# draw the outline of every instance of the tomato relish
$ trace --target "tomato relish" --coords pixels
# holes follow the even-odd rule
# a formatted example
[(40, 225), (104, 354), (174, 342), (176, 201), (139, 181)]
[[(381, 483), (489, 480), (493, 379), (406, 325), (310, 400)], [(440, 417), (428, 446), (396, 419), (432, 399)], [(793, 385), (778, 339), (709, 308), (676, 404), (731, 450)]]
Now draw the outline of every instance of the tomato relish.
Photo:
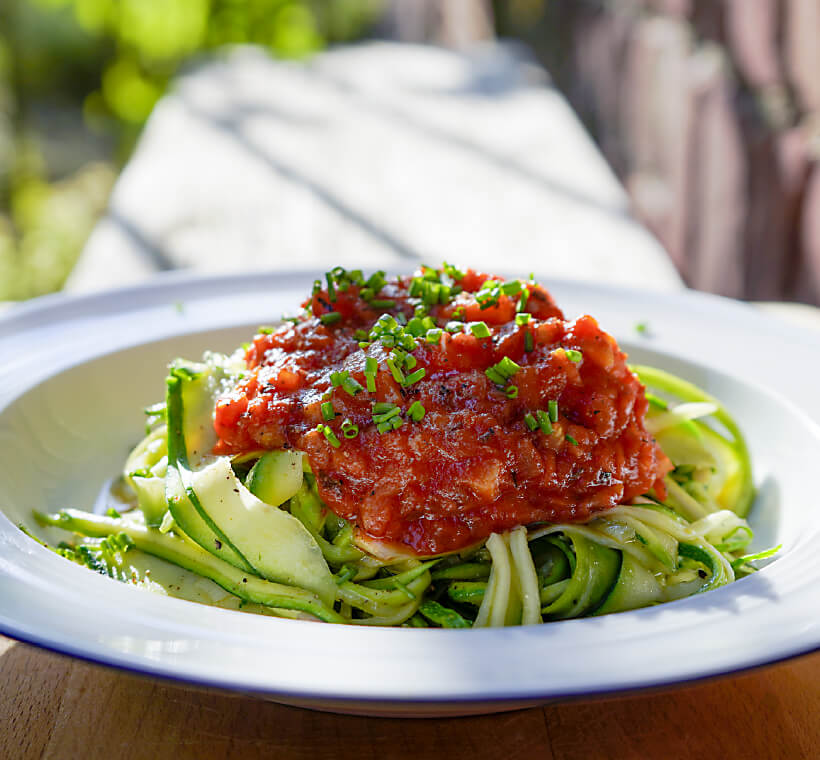
[(589, 315), (568, 322), (545, 289), (532, 281), (509, 280), (446, 266), (440, 270), (424, 268), (413, 277), (386, 279), (380, 271), (367, 280), (359, 273), (337, 268), (315, 284), (302, 316), (256, 335), (246, 352), (248, 372), (235, 388), (218, 401), (215, 413), (216, 453), (231, 454), (291, 447), (306, 453), (320, 497), (331, 511), (355, 524), (367, 537), (401, 545), (422, 556), (460, 550), (495, 533), (539, 522), (580, 522), (654, 488), (663, 497), (662, 478), (672, 466), (644, 426), (648, 400), (616, 343)]

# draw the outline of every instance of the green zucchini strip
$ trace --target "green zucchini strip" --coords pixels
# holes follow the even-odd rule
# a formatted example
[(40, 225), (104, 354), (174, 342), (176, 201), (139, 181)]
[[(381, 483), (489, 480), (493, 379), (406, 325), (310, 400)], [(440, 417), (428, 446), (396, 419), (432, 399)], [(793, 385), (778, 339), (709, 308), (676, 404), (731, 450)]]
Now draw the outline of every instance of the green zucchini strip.
[(247, 559), (209, 515), (202, 505), (192, 483), (193, 474), (188, 461), (187, 448), (184, 433), (184, 410), (182, 396), (182, 387), (187, 378), (187, 372), (173, 368), (166, 380), (166, 400), (168, 431), (168, 470), (166, 478), (166, 492), (168, 496), (169, 509), (174, 517), (178, 505), (173, 480), (177, 480), (188, 500), (202, 521), (218, 539), (223, 549), (227, 549), (223, 556), (238, 568), (255, 575), (261, 576)]
[(40, 524), (57, 527), (88, 537), (102, 538), (124, 532), (133, 542), (136, 548), (213, 581), (230, 593), (246, 601), (277, 608), (296, 610), (308, 613), (325, 622), (344, 623), (346, 619), (323, 604), (317, 595), (306, 590), (268, 581), (246, 573), (203, 549), (194, 543), (168, 533), (163, 533), (130, 520), (99, 516), (77, 510), (63, 510), (55, 515), (34, 514)]
[(642, 365), (632, 365), (631, 369), (645, 386), (670, 394), (688, 402), (702, 402), (714, 404), (717, 408), (713, 415), (730, 434), (733, 440), (728, 442), (736, 452), (741, 470), (741, 490), (734, 511), (743, 518), (747, 515), (753, 501), (755, 492), (752, 476), (751, 460), (745, 439), (733, 418), (719, 401), (693, 384), (662, 370)]

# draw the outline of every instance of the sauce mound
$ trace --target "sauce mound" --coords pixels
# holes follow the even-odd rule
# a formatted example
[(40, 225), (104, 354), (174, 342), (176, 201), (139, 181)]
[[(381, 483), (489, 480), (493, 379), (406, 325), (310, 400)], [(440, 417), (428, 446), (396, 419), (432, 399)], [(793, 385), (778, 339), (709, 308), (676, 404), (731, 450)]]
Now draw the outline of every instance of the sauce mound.
[(462, 549), (497, 532), (538, 522), (579, 522), (655, 488), (663, 496), (662, 477), (672, 466), (643, 425), (648, 405), (643, 387), (629, 369), (616, 343), (589, 315), (568, 323), (548, 293), (539, 285), (446, 267), (442, 270), (423, 269), (417, 276), (386, 281), (381, 272), (366, 281), (360, 273), (334, 269), (325, 283), (316, 282), (302, 317), (255, 336), (245, 355), (249, 372), (235, 388), (219, 400), (215, 411), (216, 453), (231, 454), (292, 447), (306, 453), (321, 497), (332, 512), (350, 521), (370, 538), (396, 543), (424, 556)]

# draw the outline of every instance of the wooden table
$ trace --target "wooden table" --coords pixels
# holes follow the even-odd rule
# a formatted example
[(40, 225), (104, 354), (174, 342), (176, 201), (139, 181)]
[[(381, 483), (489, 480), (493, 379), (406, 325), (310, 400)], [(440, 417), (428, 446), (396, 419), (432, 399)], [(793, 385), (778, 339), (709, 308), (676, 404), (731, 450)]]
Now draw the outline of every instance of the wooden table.
[(101, 668), (0, 638), (0, 757), (12, 760), (27, 758), (153, 758), (165, 760), (234, 758), (238, 760), (261, 758), (320, 760), (361, 760), (389, 758), (514, 759), (594, 760), (599, 758), (748, 760), (818, 758), (820, 743), (820, 652), (744, 675), (654, 693), (550, 705), (489, 716), (447, 719), (381, 719), (333, 715), (273, 704), (263, 700), (184, 687)]
[[(626, 197), (563, 99), (525, 59), (503, 47), (466, 57), (443, 51), (381, 44), (335, 51), (306, 66), (275, 64), (247, 49), (185, 76), (174, 94), (159, 105), (138, 150), (115, 189), (110, 212), (94, 234), (69, 287), (80, 292), (146, 278), (159, 269), (187, 267), (206, 270), (259, 266), (284, 268), (359, 264), (406, 270), (422, 259), (494, 263), (502, 253), (504, 268), (664, 289), (677, 289), (681, 283), (659, 245), (629, 216)], [(820, 749), (820, 653), (743, 675), (666, 691), (552, 705), (490, 716), (440, 720), (371, 719), (318, 713), (233, 694), (218, 693), (157, 681), (87, 664), (0, 638), (0, 758), (278, 758), (549, 758), (593, 760), (597, 758), (818, 758)]]

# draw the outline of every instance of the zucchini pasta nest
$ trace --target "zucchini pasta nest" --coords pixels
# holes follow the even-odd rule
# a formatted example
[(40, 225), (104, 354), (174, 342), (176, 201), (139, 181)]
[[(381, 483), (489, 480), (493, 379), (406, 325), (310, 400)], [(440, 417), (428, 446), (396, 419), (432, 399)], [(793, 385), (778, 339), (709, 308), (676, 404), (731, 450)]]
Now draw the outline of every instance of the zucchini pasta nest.
[[(438, 540), (441, 551), (420, 551), (410, 542), (384, 541), (329, 506), (327, 460), (284, 445), (225, 452), (214, 428), (214, 409), (249, 376), (248, 349), (229, 356), (209, 352), (200, 363), (177, 360), (169, 369), (165, 401), (148, 409), (147, 435), (129, 455), (122, 478), (112, 486), (110, 510), (102, 515), (71, 509), (36, 517), (41, 524), (68, 530), (74, 538), (53, 548), (62, 556), (112, 578), (164, 594), (221, 607), (274, 616), (360, 625), (460, 628), (530, 624), (632, 610), (686, 597), (723, 586), (755, 570), (753, 562), (771, 556), (776, 550), (747, 554), (753, 534), (746, 520), (755, 493), (748, 450), (736, 422), (716, 399), (684, 380), (656, 368), (631, 366), (631, 381), (639, 380), (649, 407), (639, 422), (660, 450), (654, 486), (622, 503), (593, 509), (581, 519), (531, 521), (502, 528), (453, 549), (453, 532)], [(533, 413), (534, 428), (524, 414), (522, 435), (540, 436), (544, 447), (560, 430), (561, 442), (571, 453), (585, 442), (550, 406), (543, 419)], [(405, 418), (373, 399), (373, 436), (390, 436), (398, 427), (391, 420), (419, 423), (426, 411), (420, 400), (410, 404)], [(309, 430), (335, 454), (364, 427), (349, 417)], [(497, 362), (485, 372), (509, 403), (514, 372), (504, 375)], [(346, 373), (316, 404), (325, 414), (334, 388), (351, 376)], [(563, 349), (560, 361), (578, 364), (574, 349)], [(492, 328), (471, 330), (480, 341)], [(522, 366), (510, 360), (522, 373), (519, 386), (527, 393)], [(391, 364), (388, 379), (401, 387)], [(500, 292), (524, 302), (521, 294)], [(518, 327), (532, 323), (518, 318)]]

